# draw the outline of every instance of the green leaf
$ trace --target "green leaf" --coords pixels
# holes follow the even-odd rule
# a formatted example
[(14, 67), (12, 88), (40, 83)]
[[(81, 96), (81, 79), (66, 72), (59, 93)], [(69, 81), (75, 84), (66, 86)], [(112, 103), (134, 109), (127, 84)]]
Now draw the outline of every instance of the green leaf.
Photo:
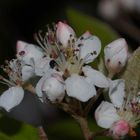
[(128, 62), (126, 69), (122, 77), (124, 79), (125, 79), (126, 90), (128, 94), (130, 93), (132, 95), (138, 94), (137, 93), (140, 87), (140, 46), (132, 55)]
[(84, 33), (84, 32), (88, 30), (89, 31), (93, 34), (98, 36), (101, 40), (103, 46), (107, 45), (109, 43), (115, 39), (119, 37), (117, 33), (113, 30), (106, 24), (102, 22), (96, 18), (88, 16), (78, 11), (71, 8), (68, 8), (67, 12), (67, 16), (68, 20), (69, 21), (71, 26), (73, 26), (77, 34), (80, 35)]
[(32, 127), (33, 126), (28, 125), (24, 123), (22, 123), (18, 121), (11, 119), (7, 117), (3, 116), (0, 120), (0, 140), (39, 140), (38, 133), (37, 134), (37, 129)]
[[(74, 120), (70, 119), (66, 119), (62, 120), (56, 123), (49, 125), (47, 129), (48, 131), (49, 136), (48, 134), (49, 139), (54, 140), (67, 140), (65, 139), (70, 140), (84, 140), (84, 139), (83, 135), (79, 126)], [(98, 127), (96, 123), (92, 120), (89, 121), (89, 126), (92, 131), (94, 132), (96, 129), (96, 131), (103, 130), (99, 127)], [(111, 140), (110, 138), (106, 137), (98, 137), (94, 140)]]

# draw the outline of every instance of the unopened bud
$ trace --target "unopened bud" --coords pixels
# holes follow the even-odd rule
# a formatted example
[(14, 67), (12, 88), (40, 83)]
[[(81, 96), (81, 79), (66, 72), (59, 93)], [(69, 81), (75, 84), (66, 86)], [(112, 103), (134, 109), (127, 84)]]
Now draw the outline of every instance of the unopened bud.
[(119, 39), (118, 39), (112, 42), (106, 46), (104, 50), (105, 58), (105, 64), (107, 69), (110, 75), (111, 74), (113, 75), (120, 72), (121, 70), (125, 65), (127, 61), (128, 57), (128, 46), (126, 41), (124, 40), (126, 39), (121, 38)]
[(56, 35), (58, 42), (59, 42), (65, 47), (69, 46), (68, 45), (69, 40), (72, 40), (70, 39), (75, 38), (75, 33), (73, 29), (68, 25), (64, 23), (60, 22), (58, 22), (57, 26)]

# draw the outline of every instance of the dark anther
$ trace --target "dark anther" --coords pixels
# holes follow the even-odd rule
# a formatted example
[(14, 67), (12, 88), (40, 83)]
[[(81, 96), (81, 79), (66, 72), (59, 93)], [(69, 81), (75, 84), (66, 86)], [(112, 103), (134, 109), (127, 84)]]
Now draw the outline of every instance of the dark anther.
[(80, 47), (84, 44), (78, 44), (78, 47)]
[(70, 34), (70, 38), (71, 37), (74, 35)]
[(80, 36), (80, 40), (83, 40), (84, 39), (83, 35), (81, 38)]
[(129, 89), (132, 91), (135, 89), (132, 87)]
[(75, 41), (75, 39), (72, 39), (72, 43), (76, 42)]
[(51, 68), (54, 68), (56, 66), (56, 62), (53, 60), (51, 60), (49, 64)]
[(70, 63), (73, 65), (76, 63), (72, 62)]
[(70, 40), (68, 40), (68, 44), (70, 44)]
[(93, 51), (93, 54), (96, 55), (98, 53), (95, 51)]
[(108, 64), (110, 61), (110, 59), (107, 59)]
[(59, 46), (62, 46), (62, 43), (60, 42), (58, 42)]
[(120, 66), (121, 64), (120, 60), (119, 62), (118, 62)]
[(18, 55), (23, 56), (25, 53), (25, 51), (22, 51), (18, 53), (20, 54)]

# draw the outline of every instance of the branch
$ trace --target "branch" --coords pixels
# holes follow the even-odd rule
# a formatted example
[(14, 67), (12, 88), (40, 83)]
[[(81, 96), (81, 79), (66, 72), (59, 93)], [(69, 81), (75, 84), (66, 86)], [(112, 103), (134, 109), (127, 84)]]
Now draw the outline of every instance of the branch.
[(85, 140), (93, 140), (93, 134), (90, 130), (88, 124), (87, 119), (79, 116), (73, 116), (73, 118), (77, 121), (80, 126), (82, 131), (85, 138)]
[(102, 93), (102, 89), (100, 89), (97, 91), (97, 95), (95, 97), (91, 98), (91, 99), (88, 103), (84, 110), (85, 117), (86, 116), (87, 116), (91, 108), (95, 102), (101, 94)]
[(41, 126), (37, 128), (38, 130), (38, 132), (40, 140), (48, 140), (47, 135), (42, 126)]

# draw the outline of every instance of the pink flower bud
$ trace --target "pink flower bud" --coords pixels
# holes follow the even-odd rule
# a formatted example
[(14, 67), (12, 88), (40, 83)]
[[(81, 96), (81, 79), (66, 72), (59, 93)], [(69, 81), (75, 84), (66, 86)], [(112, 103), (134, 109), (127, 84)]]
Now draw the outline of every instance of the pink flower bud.
[(17, 47), (16, 45), (17, 49), (17, 58), (22, 60), (25, 64), (31, 65), (33, 59), (34, 62), (37, 62), (35, 61), (43, 57), (44, 54), (43, 53), (42, 49), (35, 45), (31, 44), (21, 41), (17, 41)]
[(20, 52), (26, 53), (22, 51), (26, 51), (25, 50), (26, 43), (22, 41), (18, 40), (20, 41), (17, 41), (16, 48), (17, 54), (22, 53)]
[(56, 35), (58, 42), (59, 42), (65, 47), (69, 46), (68, 45), (69, 40), (74, 38), (75, 37), (75, 33), (73, 29), (71, 27), (64, 23), (60, 22), (58, 22), (57, 26)]
[(109, 130), (113, 133), (113, 137), (116, 138), (122, 138), (129, 133), (129, 131), (130, 127), (128, 122), (124, 120), (121, 120), (113, 124), (112, 128)]
[(118, 39), (112, 42), (106, 46), (104, 50), (105, 58), (105, 63), (107, 70), (108, 68), (109, 73), (113, 74), (113, 75), (121, 71), (121, 70), (125, 65), (127, 61), (128, 55), (128, 47), (126, 42), (125, 39), (121, 38), (119, 39)]

